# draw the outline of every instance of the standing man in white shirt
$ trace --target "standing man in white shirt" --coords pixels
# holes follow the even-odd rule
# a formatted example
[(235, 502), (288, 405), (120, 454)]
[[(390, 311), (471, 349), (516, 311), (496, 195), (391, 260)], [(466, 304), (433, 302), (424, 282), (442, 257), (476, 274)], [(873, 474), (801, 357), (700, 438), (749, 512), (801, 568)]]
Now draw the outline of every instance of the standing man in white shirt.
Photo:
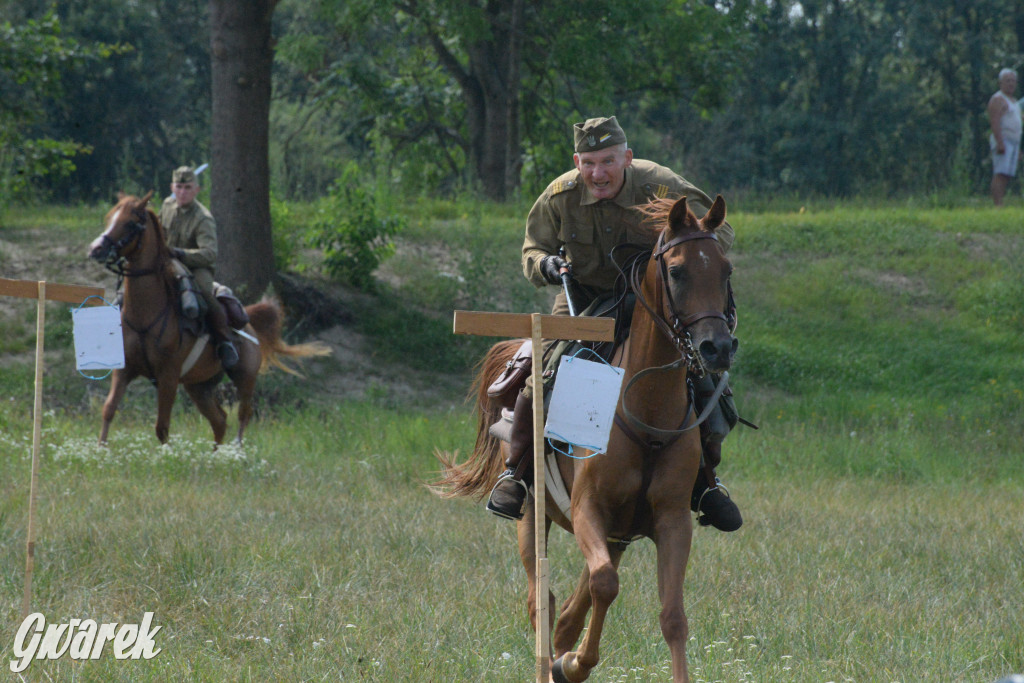
[(991, 131), (990, 139), (993, 167), (993, 174), (991, 184), (991, 195), (996, 206), (1001, 206), (1010, 180), (1015, 177), (1020, 150), (1022, 127), (1021, 108), (1014, 96), (1017, 83), (1017, 74), (1013, 69), (1005, 68), (998, 73), (999, 90), (990, 97), (987, 107)]

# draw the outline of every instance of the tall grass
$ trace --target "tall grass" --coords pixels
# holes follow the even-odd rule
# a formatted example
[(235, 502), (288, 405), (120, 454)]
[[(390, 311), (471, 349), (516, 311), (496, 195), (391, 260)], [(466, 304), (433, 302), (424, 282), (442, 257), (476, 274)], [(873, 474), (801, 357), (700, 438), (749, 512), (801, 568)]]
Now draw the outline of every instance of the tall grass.
[[(153, 610), (161, 654), (151, 661), (34, 662), (23, 679), (70, 681), (476, 681), (527, 681), (533, 673), (532, 635), (526, 618), (524, 574), (516, 554), (514, 525), (487, 515), (478, 503), (441, 501), (425, 488), (437, 473), (433, 450), (467, 449), (474, 439), (470, 408), (458, 402), (476, 346), (445, 348), (452, 300), (467, 308), (545, 309), (545, 293), (517, 289), (521, 213), (436, 203), (411, 222), (380, 298), (366, 302), (355, 319), (391, 373), (438, 369), (436, 400), (416, 403), (378, 387), (346, 399), (330, 392), (323, 375), (347, 369), (343, 359), (323, 361), (306, 381), (272, 375), (261, 380), (260, 414), (242, 447), (211, 448), (208, 427), (184, 399), (175, 409), (171, 444), (160, 448), (152, 435), (153, 389), (135, 384), (105, 450), (94, 445), (103, 387), (73, 375), (57, 309), (48, 366), (33, 608), (53, 623), (78, 618), (134, 623)], [(732, 375), (741, 412), (761, 425), (757, 432), (740, 427), (727, 441), (721, 473), (745, 514), (745, 526), (735, 534), (698, 530), (686, 580), (690, 668), (695, 681), (989, 681), (1024, 668), (1024, 534), (1024, 478), (1020, 422), (1022, 385), (1020, 275), (1022, 210), (874, 208), (839, 206), (825, 210), (730, 215), (739, 237), (733, 254), (742, 348)], [(0, 662), (9, 658), (20, 617), (31, 424), (31, 335), (4, 325), (0, 411)], [(595, 681), (668, 681), (669, 654), (659, 632), (654, 547), (644, 540), (631, 547), (623, 560), (621, 588), (605, 632)], [(567, 597), (583, 562), (572, 537), (556, 530), (550, 548), (553, 590)], [(0, 225), (4, 238), (22, 245), (37, 229), (28, 216), (17, 230)], [(439, 258), (452, 277), (412, 268), (417, 254)], [(467, 277), (467, 262), (488, 244), (493, 265)]]

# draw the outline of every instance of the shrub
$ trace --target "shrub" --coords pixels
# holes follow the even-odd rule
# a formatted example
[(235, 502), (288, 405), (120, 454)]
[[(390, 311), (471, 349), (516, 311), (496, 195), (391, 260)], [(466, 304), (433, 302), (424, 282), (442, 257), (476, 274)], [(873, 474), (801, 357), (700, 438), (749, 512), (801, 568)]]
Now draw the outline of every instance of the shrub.
[(360, 183), (360, 172), (357, 164), (351, 162), (344, 170), (340, 178), (334, 182), (328, 195), (321, 203), (312, 227), (310, 243), (324, 252), (324, 268), (331, 277), (364, 290), (373, 290), (373, 271), (385, 260), (393, 254), (395, 249), (392, 237), (405, 228), (405, 218), (389, 214), (380, 206), (377, 191)]

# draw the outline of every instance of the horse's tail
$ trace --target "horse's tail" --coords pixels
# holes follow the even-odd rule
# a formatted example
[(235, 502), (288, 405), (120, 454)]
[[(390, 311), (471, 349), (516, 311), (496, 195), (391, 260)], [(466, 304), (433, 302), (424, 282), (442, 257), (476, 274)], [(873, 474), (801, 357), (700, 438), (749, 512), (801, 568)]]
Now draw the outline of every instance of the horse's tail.
[(323, 342), (314, 342), (291, 345), (287, 344), (281, 337), (283, 321), (283, 314), (275, 302), (266, 299), (255, 304), (249, 305), (245, 309), (252, 327), (258, 339), (261, 356), (260, 372), (266, 372), (273, 366), (300, 377), (300, 373), (282, 362), (281, 357), (301, 358), (315, 356), (325, 356), (331, 354), (331, 349)]
[(487, 396), (487, 388), (501, 373), (521, 345), (523, 340), (509, 340), (496, 343), (477, 365), (475, 377), (468, 398), (475, 399), (477, 419), (477, 435), (472, 454), (464, 462), (457, 462), (458, 450), (453, 453), (434, 451), (442, 466), (441, 479), (431, 484), (431, 489), (443, 498), (469, 497), (479, 500), (490, 491), (505, 466), (501, 454), (501, 441), (489, 434), (489, 427), (500, 418), (501, 404)]

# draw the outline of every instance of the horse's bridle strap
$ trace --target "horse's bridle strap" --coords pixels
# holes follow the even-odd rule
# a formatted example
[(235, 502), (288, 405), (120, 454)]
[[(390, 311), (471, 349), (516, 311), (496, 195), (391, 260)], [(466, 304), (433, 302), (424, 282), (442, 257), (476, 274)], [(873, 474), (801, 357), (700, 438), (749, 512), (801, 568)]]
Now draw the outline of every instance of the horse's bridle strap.
[(678, 245), (688, 241), (700, 239), (711, 239), (717, 241), (717, 236), (711, 232), (700, 231), (686, 234), (675, 238), (666, 243), (663, 243), (664, 235), (663, 231), (659, 237), (658, 244), (655, 249), (654, 256), (658, 260), (666, 252)]

